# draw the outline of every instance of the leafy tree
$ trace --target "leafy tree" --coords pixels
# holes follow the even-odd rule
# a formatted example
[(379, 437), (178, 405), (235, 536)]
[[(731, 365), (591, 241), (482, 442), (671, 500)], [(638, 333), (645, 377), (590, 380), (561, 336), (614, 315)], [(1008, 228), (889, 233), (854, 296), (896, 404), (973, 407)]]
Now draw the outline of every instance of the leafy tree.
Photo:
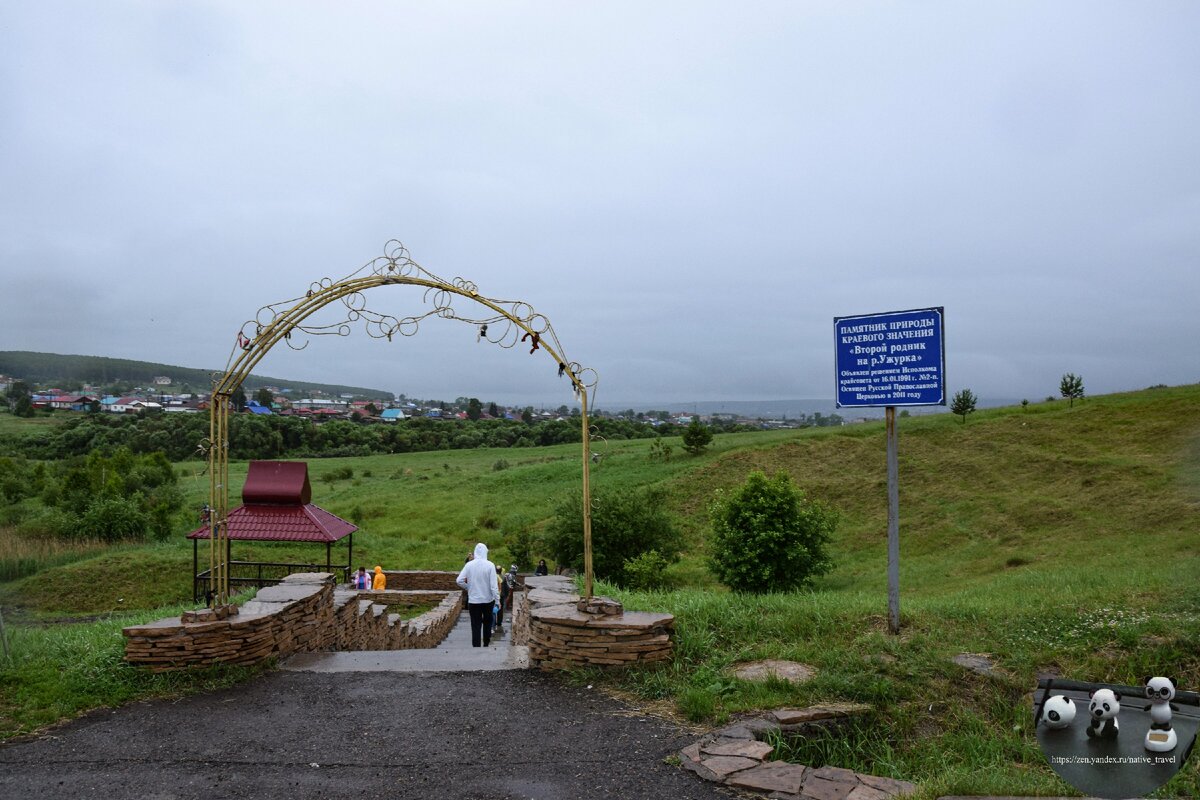
[(497, 418), (500, 416), (498, 408), (495, 402), (490, 402), (488, 406), (488, 414), (493, 418)]
[(1070, 407), (1073, 407), (1073, 403), (1075, 399), (1080, 399), (1084, 397), (1084, 389), (1082, 377), (1072, 373), (1068, 373), (1062, 376), (1060, 384), (1060, 393), (1062, 397), (1070, 400)]
[(230, 400), (235, 411), (240, 412), (244, 411), (247, 403), (247, 397), (243, 387), (240, 383), (231, 394)]
[(971, 390), (965, 388), (955, 394), (952, 400), (951, 407), (951, 412), (961, 416), (965, 425), (967, 414), (973, 413), (976, 409), (977, 398)]
[(693, 416), (691, 422), (684, 431), (682, 435), (682, 441), (684, 449), (693, 455), (700, 455), (705, 451), (713, 439), (712, 431), (700, 421), (699, 416)]
[(9, 404), (10, 410), (15, 416), (28, 418), (34, 416), (35, 410), (32, 404), (30, 387), (23, 381), (15, 381), (10, 386), (6, 394)]
[(521, 418), (522, 422), (528, 425), (533, 423), (533, 416), (532, 407), (527, 406), (521, 413)]
[(794, 590), (808, 585), (813, 578), (829, 571), (833, 562), (825, 549), (837, 524), (837, 513), (816, 502), (806, 499), (787, 473), (780, 471), (770, 479), (762, 471), (753, 471), (743, 485), (728, 493), (718, 492), (708, 510), (714, 538), (710, 542), (709, 568), (722, 583), (737, 591), (765, 592)]
[(365, 411), (371, 416), (379, 416), (380, 410), (373, 402), (369, 402), (365, 407)]
[(483, 410), (481, 402), (476, 398), (473, 397), (468, 400), (466, 412), (468, 420), (477, 421), (481, 418)]
[(254, 398), (257, 403), (268, 408), (272, 407), (274, 396), (266, 387), (261, 387), (254, 393)]
[[(652, 550), (669, 561), (676, 561), (683, 542), (674, 522), (665, 510), (662, 493), (654, 490), (618, 490), (592, 496), (592, 527), (593, 570), (597, 576), (623, 585), (627, 584), (626, 562)], [(581, 493), (576, 492), (567, 496), (559, 505), (546, 531), (546, 548), (557, 563), (583, 570), (583, 526)]]

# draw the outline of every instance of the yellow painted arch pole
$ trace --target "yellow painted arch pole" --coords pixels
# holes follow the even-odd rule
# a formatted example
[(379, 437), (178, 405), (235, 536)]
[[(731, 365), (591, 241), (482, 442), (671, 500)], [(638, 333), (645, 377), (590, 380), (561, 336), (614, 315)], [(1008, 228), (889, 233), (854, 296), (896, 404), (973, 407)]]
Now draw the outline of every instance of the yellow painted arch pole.
[[(229, 412), (232, 395), (270, 350), (297, 330), (309, 332), (301, 325), (308, 317), (333, 302), (355, 296), (368, 289), (388, 285), (412, 285), (469, 299), (489, 309), (497, 315), (488, 321), (506, 320), (533, 340), (560, 365), (560, 373), (568, 376), (581, 401), (582, 433), (582, 475), (585, 594), (589, 599), (593, 594), (590, 479), (590, 429), (588, 415), (588, 395), (595, 382), (588, 383), (582, 378), (583, 369), (566, 359), (547, 319), (525, 304), (494, 300), (480, 295), (472, 284), (462, 281), (448, 282), (421, 270), (427, 277), (389, 273), (350, 277), (337, 282), (314, 284), (307, 294), (282, 311), (267, 305), (272, 318), (264, 325), (255, 321), (255, 337), (241, 335), (224, 373), (217, 378), (210, 404), (210, 433), (208, 442), (210, 561), (211, 605), (226, 605), (230, 597), (228, 532)], [(406, 322), (415, 329), (420, 320), (432, 316), (459, 319), (448, 305), (440, 305), (421, 316), (398, 320), (394, 333)], [(350, 311), (347, 321), (335, 327), (342, 328), (360, 320), (364, 313), (379, 316), (347, 304)], [(522, 317), (504, 307), (504, 303), (529, 308), (531, 313)], [(411, 269), (421, 269), (404, 257), (401, 263)], [(545, 328), (538, 330), (533, 325), (537, 318), (545, 322)], [(388, 256), (389, 267), (394, 270), (397, 259)], [(540, 337), (548, 331), (552, 333), (550, 342)]]

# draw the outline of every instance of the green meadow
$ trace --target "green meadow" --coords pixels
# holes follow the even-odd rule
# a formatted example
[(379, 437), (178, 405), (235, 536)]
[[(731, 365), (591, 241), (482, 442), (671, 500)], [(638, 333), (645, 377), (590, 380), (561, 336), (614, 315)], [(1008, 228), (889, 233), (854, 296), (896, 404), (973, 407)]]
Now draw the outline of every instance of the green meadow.
[[(672, 611), (677, 617), (677, 658), (665, 668), (573, 675), (697, 723), (713, 724), (758, 709), (836, 700), (868, 703), (874, 711), (837, 740), (779, 743), (798, 759), (854, 767), (919, 782), (923, 794), (1074, 794), (1048, 767), (1033, 737), (1030, 694), (1040, 673), (1082, 680), (1137, 684), (1144, 675), (1170, 673), (1185, 689), (1200, 689), (1200, 385), (1096, 397), (980, 411), (963, 421), (948, 414), (899, 419), (902, 634), (886, 633), (886, 471), (882, 422), (837, 428), (718, 436), (704, 456), (686, 456), (676, 438), (670, 461), (652, 460), (649, 441), (596, 442), (595, 490), (635, 486), (662, 486), (688, 541), (687, 553), (665, 574), (672, 588), (658, 592), (629, 592), (601, 583), (599, 589), (634, 608)], [(356, 523), (354, 565), (455, 570), (476, 541), (484, 541), (507, 562), (506, 535), (544, 527), (560, 497), (580, 485), (580, 451), (576, 445), (533, 449), (453, 451), (309, 461), (314, 502)], [(0, 601), (15, 624), (15, 665), (0, 668), (0, 735), (14, 735), (93, 706), (182, 690), (189, 681), (157, 686), (120, 664), (119, 620), (187, 602), (192, 548), (180, 534), (172, 542), (66, 555), (30, 577), (0, 584)], [(808, 592), (757, 596), (732, 594), (715, 583), (705, 567), (706, 506), (716, 490), (737, 485), (752, 469), (787, 470), (808, 495), (837, 508), (841, 518), (832, 549), (837, 566)], [(30, 687), (31, 671), (51, 669), (71, 648), (46, 643), (70, 635), (98, 637), (109, 690), (75, 703), (48, 699)], [(732, 664), (765, 657), (796, 659), (816, 667), (817, 677), (806, 684), (749, 684), (731, 677)], [(324, 561), (324, 549), (234, 543), (234, 558)], [(181, 484), (193, 509), (208, 499), (203, 464), (180, 464)], [(1200, 796), (1200, 772), (1194, 759), (1160, 796)], [(986, 654), (996, 662), (996, 674), (985, 679), (950, 661), (958, 653)], [(44, 625), (48, 619), (103, 615), (93, 624)], [(231, 498), (236, 504), (246, 464), (233, 464)], [(196, 679), (205, 685), (246, 676), (209, 674)]]

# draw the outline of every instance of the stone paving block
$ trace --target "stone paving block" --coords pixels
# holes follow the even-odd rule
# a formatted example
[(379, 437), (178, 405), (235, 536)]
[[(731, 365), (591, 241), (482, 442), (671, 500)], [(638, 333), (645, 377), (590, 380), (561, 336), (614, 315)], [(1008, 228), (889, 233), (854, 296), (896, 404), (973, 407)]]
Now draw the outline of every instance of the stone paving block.
[(857, 784), (823, 779), (814, 775), (806, 777), (800, 796), (806, 800), (845, 800)]
[(715, 732), (717, 737), (748, 740), (752, 740), (756, 739), (755, 734), (745, 726), (741, 724), (734, 724), (721, 729)]
[(892, 796), (887, 793), (864, 784), (860, 784), (853, 789), (847, 797), (847, 800), (891, 800)]
[(698, 741), (684, 748), (680, 752), (680, 757), (685, 766), (689, 761), (694, 764), (698, 764), (701, 760), (700, 749), (701, 745)]
[(885, 777), (876, 776), (859, 773), (858, 778), (862, 784), (881, 791), (892, 797), (897, 797), (916, 792), (917, 787), (912, 783)]
[(727, 777), (737, 772), (757, 766), (761, 763), (753, 759), (731, 756), (718, 756), (702, 760), (696, 769), (697, 773), (709, 780), (717, 782), (724, 782)]
[(735, 676), (744, 680), (756, 682), (763, 682), (772, 676), (788, 681), (803, 682), (810, 680), (815, 676), (815, 669), (807, 665), (792, 661), (773, 659), (766, 659), (737, 665), (733, 668)]
[(860, 782), (858, 773), (848, 769), (841, 768), (830, 766), (823, 766), (813, 770), (814, 777), (833, 781), (837, 781), (849, 783), (853, 785)]
[(846, 703), (831, 703), (812, 706), (800, 709), (788, 708), (775, 710), (771, 713), (781, 725), (795, 725), (822, 720), (848, 716), (870, 710), (870, 707), (862, 704)]
[(762, 717), (752, 717), (747, 719), (739, 720), (736, 724), (750, 731), (756, 738), (761, 740), (770, 734), (779, 732), (780, 728), (780, 724), (773, 719), (769, 719)]
[(773, 750), (772, 746), (763, 742), (753, 740), (722, 738), (701, 747), (701, 752), (707, 756), (735, 756), (763, 760), (769, 756)]
[(808, 768), (801, 765), (778, 762), (768, 762), (732, 775), (727, 781), (730, 786), (764, 792), (777, 792), (798, 795), (804, 782)]

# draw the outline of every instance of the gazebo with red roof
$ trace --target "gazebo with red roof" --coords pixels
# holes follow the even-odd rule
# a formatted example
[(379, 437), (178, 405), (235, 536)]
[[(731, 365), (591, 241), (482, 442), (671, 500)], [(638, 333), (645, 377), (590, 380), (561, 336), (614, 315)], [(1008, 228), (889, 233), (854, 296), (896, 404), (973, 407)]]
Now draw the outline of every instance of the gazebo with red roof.
[[(341, 569), (348, 581), (352, 561), (353, 535), (357, 526), (311, 503), (311, 489), (306, 462), (250, 461), (242, 495), (243, 504), (228, 513), (228, 548), (232, 541), (256, 541), (324, 543), (326, 550), (325, 571)], [(262, 586), (276, 582), (294, 571), (319, 569), (321, 565), (266, 562), (232, 561), (227, 551), (227, 560), (231, 567), (230, 584)], [(194, 599), (200, 599), (200, 586), (209, 582), (209, 571), (199, 572), (198, 542), (210, 538), (210, 529), (207, 524), (187, 534), (193, 541)], [(332, 544), (348, 536), (347, 564), (332, 565)], [(255, 576), (233, 574), (237, 567), (256, 569)]]

